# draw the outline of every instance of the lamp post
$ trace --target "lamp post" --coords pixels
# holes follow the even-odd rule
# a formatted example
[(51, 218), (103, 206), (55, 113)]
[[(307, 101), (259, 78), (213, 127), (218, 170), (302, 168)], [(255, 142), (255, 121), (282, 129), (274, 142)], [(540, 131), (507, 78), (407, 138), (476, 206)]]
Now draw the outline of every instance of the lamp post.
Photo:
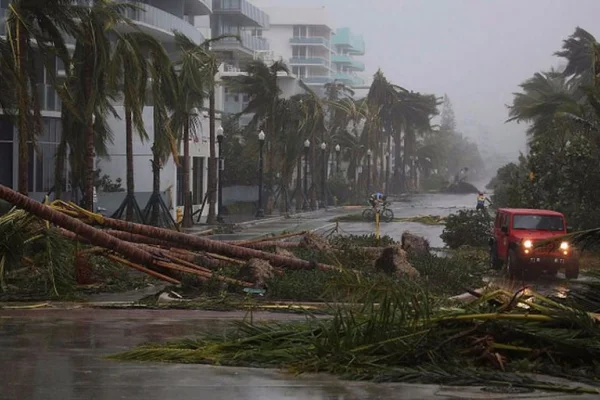
[(340, 172), (340, 162), (341, 148), (339, 144), (338, 143), (335, 147), (336, 155), (336, 172), (339, 176)]
[(367, 152), (367, 190), (370, 191), (371, 189), (371, 161), (372, 153), (371, 149), (368, 149)]
[(386, 157), (386, 161), (385, 180), (385, 189), (386, 193), (389, 193), (390, 192), (389, 183), (390, 171), (391, 161), (390, 157), (391, 157), (389, 150), (385, 155)]
[(222, 177), (224, 169), (224, 161), (222, 157), (222, 151), (224, 135), (224, 131), (221, 125), (216, 131), (216, 136), (219, 148), (218, 161), (218, 203), (217, 222), (222, 223), (224, 222), (222, 214), (223, 199), (222, 198)]
[(303, 210), (307, 212), (309, 208), (308, 197), (308, 159), (310, 146), (310, 142), (307, 138), (304, 142), (304, 180), (303, 184), (304, 188), (304, 193)]
[(256, 215), (257, 218), (264, 218), (263, 199), (263, 148), (265, 140), (265, 133), (261, 130), (258, 135), (259, 143), (259, 175), (258, 188), (259, 192), (258, 197), (258, 209)]
[(321, 194), (321, 201), (322, 207), (326, 208), (327, 206), (326, 191), (326, 185), (327, 175), (326, 150), (327, 146), (325, 142), (323, 142), (320, 146), (322, 153), (322, 171)]

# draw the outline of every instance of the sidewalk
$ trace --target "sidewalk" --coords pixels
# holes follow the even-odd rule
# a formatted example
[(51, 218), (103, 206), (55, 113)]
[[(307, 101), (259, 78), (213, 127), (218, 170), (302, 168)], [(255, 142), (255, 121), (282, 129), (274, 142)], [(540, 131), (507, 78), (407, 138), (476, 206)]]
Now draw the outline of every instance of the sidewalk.
[(312, 211), (305, 211), (297, 213), (281, 214), (270, 215), (263, 218), (257, 218), (253, 215), (238, 215), (224, 216), (224, 224), (211, 225), (203, 224), (198, 224), (191, 228), (184, 229), (184, 232), (197, 235), (208, 234), (222, 226), (235, 225), (245, 230), (247, 228), (251, 226), (262, 225), (284, 220), (289, 221), (297, 221), (302, 219), (317, 218), (323, 216), (330, 216), (339, 214), (339, 212), (354, 211), (357, 207), (361, 209), (361, 206), (339, 206), (324, 208)]

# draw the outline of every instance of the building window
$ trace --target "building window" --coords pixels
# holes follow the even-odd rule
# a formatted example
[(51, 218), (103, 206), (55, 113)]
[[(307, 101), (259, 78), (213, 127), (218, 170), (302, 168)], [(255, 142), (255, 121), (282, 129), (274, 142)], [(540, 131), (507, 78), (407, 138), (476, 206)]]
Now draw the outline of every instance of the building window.
[(307, 26), (297, 25), (293, 27), (293, 36), (296, 37), (307, 37)]
[(307, 50), (306, 46), (297, 46), (293, 48), (293, 57), (296, 58), (306, 58), (307, 56)]
[(292, 69), (292, 74), (293, 74), (300, 78), (305, 78), (307, 75), (306, 67), (304, 67), (294, 66)]
[(62, 130), (60, 119), (46, 118), (43, 121), (43, 127), (44, 131), (37, 141), (37, 152), (32, 144), (29, 144), (29, 176), (28, 182), (29, 186), (28, 190), (32, 192), (48, 192), (54, 186), (55, 180), (55, 161), (58, 147), (60, 143)]

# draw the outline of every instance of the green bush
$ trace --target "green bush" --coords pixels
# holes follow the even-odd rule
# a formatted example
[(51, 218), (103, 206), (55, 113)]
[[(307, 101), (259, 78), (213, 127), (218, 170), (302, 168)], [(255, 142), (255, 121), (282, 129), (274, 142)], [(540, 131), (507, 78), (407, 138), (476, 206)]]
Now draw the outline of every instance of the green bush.
[(464, 246), (482, 247), (487, 246), (488, 240), (491, 235), (491, 218), (487, 212), (481, 212), (474, 210), (460, 210), (457, 214), (452, 214), (446, 218), (445, 228), (440, 236), (445, 243), (449, 248), (454, 249)]

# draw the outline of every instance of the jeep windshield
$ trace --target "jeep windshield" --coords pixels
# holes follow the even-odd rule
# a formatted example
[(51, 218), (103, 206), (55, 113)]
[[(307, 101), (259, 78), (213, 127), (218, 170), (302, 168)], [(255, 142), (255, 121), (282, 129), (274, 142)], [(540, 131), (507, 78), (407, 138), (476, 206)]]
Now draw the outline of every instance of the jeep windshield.
[(518, 230), (535, 230), (558, 231), (563, 231), (564, 227), (563, 218), (559, 216), (537, 215), (515, 215), (513, 222), (513, 229)]

